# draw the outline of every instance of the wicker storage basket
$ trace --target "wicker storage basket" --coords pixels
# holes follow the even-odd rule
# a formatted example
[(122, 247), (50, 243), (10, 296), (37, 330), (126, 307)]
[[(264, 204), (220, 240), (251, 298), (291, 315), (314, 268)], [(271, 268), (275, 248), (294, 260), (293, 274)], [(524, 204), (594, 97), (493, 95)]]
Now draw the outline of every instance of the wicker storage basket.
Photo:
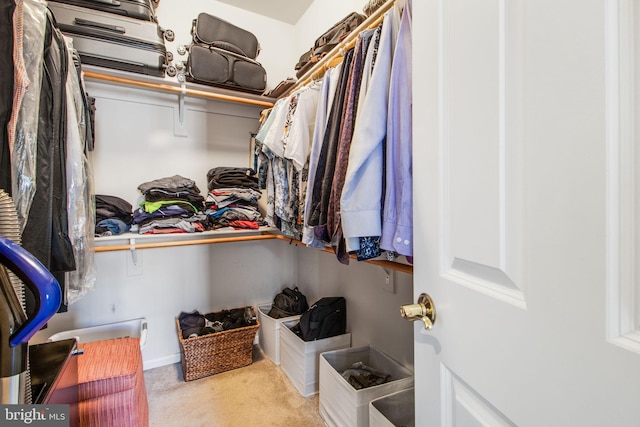
[(176, 322), (181, 354), (181, 365), (185, 381), (190, 381), (252, 364), (252, 352), (254, 339), (259, 326), (259, 321), (254, 325), (228, 330), (186, 339), (182, 337), (179, 321), (176, 317)]

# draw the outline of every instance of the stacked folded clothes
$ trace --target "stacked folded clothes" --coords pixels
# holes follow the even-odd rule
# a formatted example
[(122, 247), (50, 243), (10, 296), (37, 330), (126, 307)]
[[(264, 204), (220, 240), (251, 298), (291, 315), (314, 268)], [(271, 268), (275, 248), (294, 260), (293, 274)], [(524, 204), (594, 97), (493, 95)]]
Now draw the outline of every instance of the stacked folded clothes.
[(254, 170), (249, 168), (235, 167), (218, 167), (210, 170), (207, 174), (209, 192), (206, 199), (206, 208), (205, 213), (212, 228), (230, 227), (248, 229), (258, 229), (264, 222), (258, 208), (258, 201), (261, 197), (261, 193), (258, 188), (258, 179)]
[(132, 205), (128, 202), (116, 196), (104, 195), (95, 195), (96, 216), (95, 235), (100, 236), (118, 235), (129, 231), (133, 220)]
[(206, 217), (202, 212), (204, 205), (204, 198), (193, 180), (176, 175), (140, 184), (138, 188), (145, 197), (139, 208), (133, 212), (133, 224), (137, 225), (139, 234), (157, 234), (201, 232), (205, 230)]

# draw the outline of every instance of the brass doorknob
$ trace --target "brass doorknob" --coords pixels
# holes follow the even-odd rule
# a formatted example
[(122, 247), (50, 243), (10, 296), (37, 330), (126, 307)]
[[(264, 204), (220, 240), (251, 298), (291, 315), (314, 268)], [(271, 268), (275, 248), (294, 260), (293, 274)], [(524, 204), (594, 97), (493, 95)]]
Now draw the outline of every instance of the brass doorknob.
[(404, 305), (400, 307), (400, 312), (402, 317), (409, 321), (422, 320), (427, 330), (431, 330), (436, 320), (436, 312), (434, 303), (429, 294), (423, 293), (419, 296), (417, 304)]

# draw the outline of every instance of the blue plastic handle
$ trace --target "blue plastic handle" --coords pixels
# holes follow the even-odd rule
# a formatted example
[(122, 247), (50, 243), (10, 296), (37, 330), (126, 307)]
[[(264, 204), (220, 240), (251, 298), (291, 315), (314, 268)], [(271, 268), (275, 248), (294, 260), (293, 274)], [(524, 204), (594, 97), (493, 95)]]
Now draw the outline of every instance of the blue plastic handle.
[(0, 236), (0, 263), (6, 266), (23, 281), (23, 283), (35, 294), (36, 312), (10, 336), (9, 344), (13, 347), (22, 344), (28, 343), (29, 339), (44, 326), (49, 319), (56, 313), (60, 306), (62, 298), (60, 287), (54, 276), (29, 252), (19, 245), (4, 237)]

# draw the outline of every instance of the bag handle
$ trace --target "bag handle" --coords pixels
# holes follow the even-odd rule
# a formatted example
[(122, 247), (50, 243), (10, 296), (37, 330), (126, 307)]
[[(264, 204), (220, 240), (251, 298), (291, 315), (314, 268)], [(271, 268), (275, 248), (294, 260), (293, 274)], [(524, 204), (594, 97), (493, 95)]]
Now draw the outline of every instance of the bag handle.
[(75, 18), (74, 22), (76, 25), (97, 28), (102, 29), (119, 33), (120, 34), (126, 34), (126, 30), (123, 26), (110, 25), (97, 22), (88, 20), (81, 18)]
[(211, 46), (215, 47), (243, 56), (248, 57), (248, 55), (241, 49), (235, 45), (234, 44), (222, 41), (212, 41), (214, 42), (210, 42)]
[(121, 5), (120, 1), (114, 0), (89, 0), (89, 1), (97, 3), (105, 4), (115, 6), (119, 6)]

